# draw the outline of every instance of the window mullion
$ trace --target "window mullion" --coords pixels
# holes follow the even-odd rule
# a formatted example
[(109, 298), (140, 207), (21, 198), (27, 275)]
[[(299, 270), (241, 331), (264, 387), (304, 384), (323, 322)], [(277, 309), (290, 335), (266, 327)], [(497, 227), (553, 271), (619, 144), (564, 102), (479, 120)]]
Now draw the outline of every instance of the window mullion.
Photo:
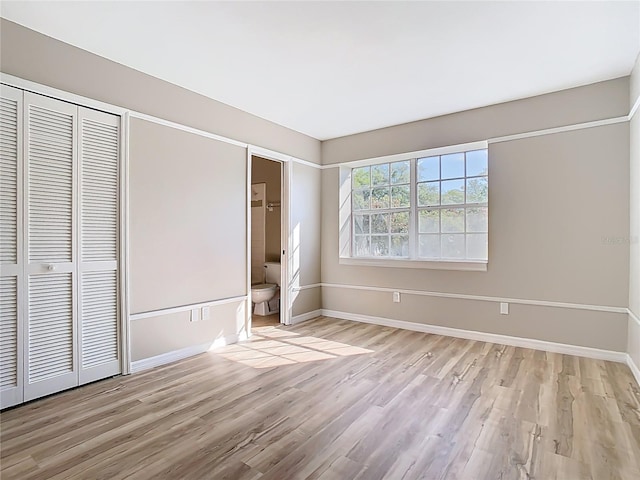
[(412, 158), (410, 161), (410, 209), (409, 232), (409, 259), (417, 259), (418, 243), (419, 240), (418, 235), (418, 225), (417, 202), (417, 166), (416, 168), (417, 160)]

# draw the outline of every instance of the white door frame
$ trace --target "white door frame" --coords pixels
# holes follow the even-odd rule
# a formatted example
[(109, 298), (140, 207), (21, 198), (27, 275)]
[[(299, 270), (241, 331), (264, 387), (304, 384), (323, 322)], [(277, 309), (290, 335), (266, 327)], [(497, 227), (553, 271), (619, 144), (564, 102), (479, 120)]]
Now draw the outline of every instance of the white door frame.
[(291, 286), (289, 266), (290, 262), (291, 242), (290, 227), (291, 223), (290, 214), (290, 185), (292, 170), (292, 158), (284, 154), (259, 147), (249, 145), (247, 149), (247, 229), (246, 248), (247, 266), (247, 292), (245, 328), (248, 336), (251, 335), (252, 312), (251, 291), (251, 226), (250, 222), (251, 208), (251, 186), (252, 180), (251, 175), (252, 157), (256, 156), (280, 163), (282, 167), (281, 172), (281, 253), (280, 257), (281, 269), (280, 302), (280, 324), (291, 325)]

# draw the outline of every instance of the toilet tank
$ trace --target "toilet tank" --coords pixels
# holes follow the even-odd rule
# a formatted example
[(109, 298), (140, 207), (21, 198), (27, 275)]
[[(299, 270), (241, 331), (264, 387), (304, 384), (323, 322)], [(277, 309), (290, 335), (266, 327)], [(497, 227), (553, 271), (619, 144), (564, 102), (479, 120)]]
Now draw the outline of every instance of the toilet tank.
[(268, 283), (280, 285), (281, 281), (281, 266), (279, 262), (268, 262), (264, 264), (266, 275), (266, 283)]

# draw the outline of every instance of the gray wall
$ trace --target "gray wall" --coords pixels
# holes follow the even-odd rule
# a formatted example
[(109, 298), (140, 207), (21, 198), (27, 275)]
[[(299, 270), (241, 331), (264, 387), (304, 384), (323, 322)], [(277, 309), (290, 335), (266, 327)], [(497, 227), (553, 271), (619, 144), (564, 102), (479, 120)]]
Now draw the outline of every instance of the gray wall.
[[(623, 123), (490, 144), (489, 150), (490, 192), (489, 263), (487, 272), (469, 272), (340, 265), (338, 257), (338, 168), (323, 170), (322, 283), (372, 286), (448, 293), (619, 307), (626, 308), (629, 288), (629, 246), (615, 239), (626, 238), (629, 227), (629, 124)], [(323, 163), (328, 164), (487, 139), (512, 134), (628, 115), (628, 77), (588, 86), (323, 142)], [(497, 303), (457, 299), (405, 295), (401, 304), (393, 304), (389, 292), (364, 292), (326, 286), (322, 293), (323, 308), (338, 311), (620, 351), (627, 348), (627, 314), (517, 305), (512, 305), (510, 315), (501, 317)]]
[[(266, 202), (281, 202), (281, 163), (254, 156), (252, 158), (252, 164), (251, 183), (266, 183)], [(274, 207), (272, 211), (266, 210), (265, 244), (265, 253), (266, 261), (271, 262), (281, 262), (281, 208)]]
[[(629, 308), (636, 318), (629, 316), (628, 335), (628, 352), (640, 371), (640, 323), (635, 319), (640, 319), (640, 113), (636, 112), (630, 123), (630, 219), (629, 242), (630, 251), (629, 268)], [(640, 97), (640, 55), (631, 76), (631, 84), (630, 109)]]

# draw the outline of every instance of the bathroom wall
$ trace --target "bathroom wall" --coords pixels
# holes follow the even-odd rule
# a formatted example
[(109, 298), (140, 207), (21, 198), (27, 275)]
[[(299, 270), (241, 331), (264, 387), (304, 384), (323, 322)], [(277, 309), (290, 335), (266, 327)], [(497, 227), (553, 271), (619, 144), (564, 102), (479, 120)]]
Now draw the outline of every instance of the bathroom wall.
[[(252, 160), (251, 183), (266, 183), (266, 203), (275, 202), (281, 203), (281, 162), (272, 161), (259, 157), (253, 155)], [(272, 211), (266, 210), (266, 230), (265, 261), (270, 262), (280, 262), (281, 250), (281, 207), (274, 207)]]

